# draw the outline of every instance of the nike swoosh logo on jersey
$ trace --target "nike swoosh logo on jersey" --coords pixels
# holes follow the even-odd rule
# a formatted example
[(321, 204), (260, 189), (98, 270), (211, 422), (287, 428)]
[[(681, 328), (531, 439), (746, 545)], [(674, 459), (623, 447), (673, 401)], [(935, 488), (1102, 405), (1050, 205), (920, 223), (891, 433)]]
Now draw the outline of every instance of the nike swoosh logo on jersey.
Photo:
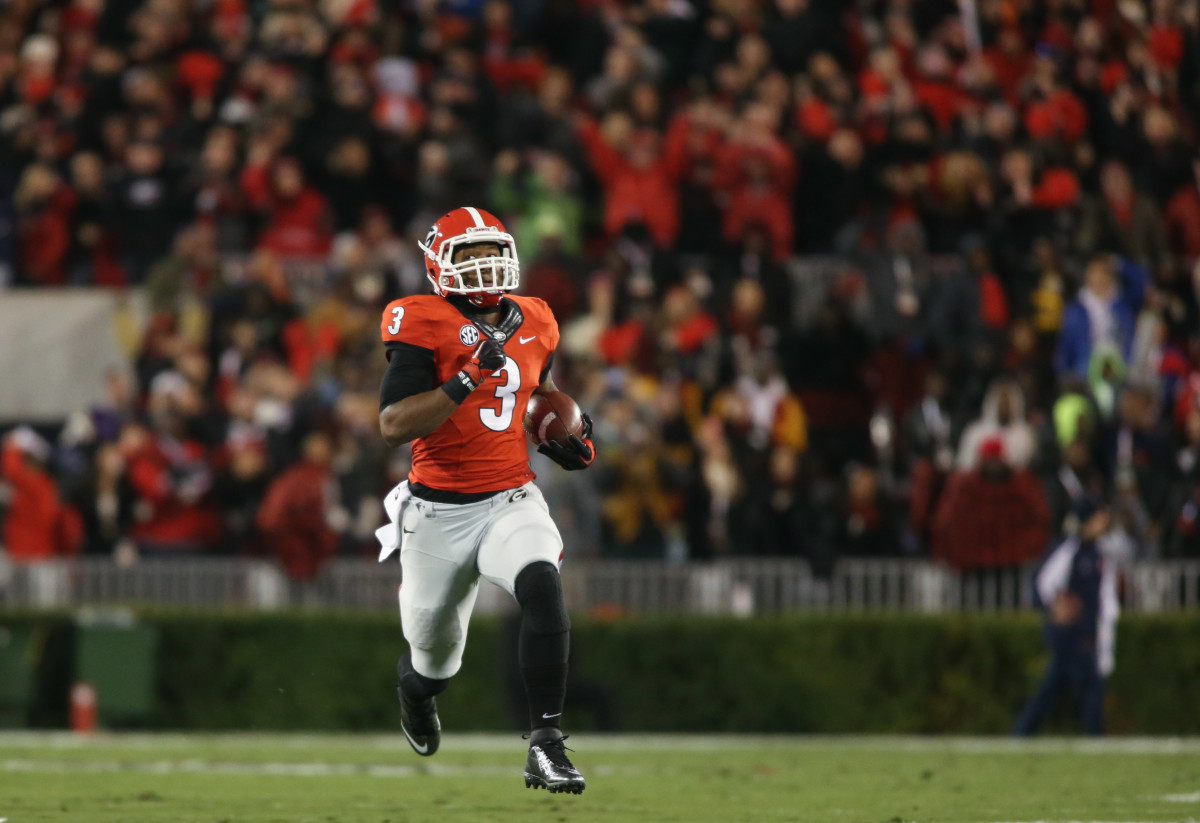
[(428, 749), (428, 743), (420, 746), (402, 725), (402, 730), (412, 746), (418, 753), (423, 754), (427, 753)]
[(562, 712), (554, 714), (548, 714), (544, 713), (542, 716), (543, 719), (550, 719), (561, 716)]
[(536, 338), (536, 335), (532, 336), (526, 337), (519, 337), (518, 339), (520, 344), (524, 344)]
[(413, 532), (416, 530), (412, 530), (404, 529), (402, 528), (402, 533), (407, 534), (415, 533)]

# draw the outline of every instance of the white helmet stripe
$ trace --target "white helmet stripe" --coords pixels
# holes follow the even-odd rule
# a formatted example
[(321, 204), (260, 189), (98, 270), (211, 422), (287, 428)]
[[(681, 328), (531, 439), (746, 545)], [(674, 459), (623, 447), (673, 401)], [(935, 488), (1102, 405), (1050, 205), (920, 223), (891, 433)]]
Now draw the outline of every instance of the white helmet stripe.
[(465, 210), (469, 212), (474, 221), (477, 228), (485, 228), (486, 225), (478, 211), (475, 207), (466, 206)]

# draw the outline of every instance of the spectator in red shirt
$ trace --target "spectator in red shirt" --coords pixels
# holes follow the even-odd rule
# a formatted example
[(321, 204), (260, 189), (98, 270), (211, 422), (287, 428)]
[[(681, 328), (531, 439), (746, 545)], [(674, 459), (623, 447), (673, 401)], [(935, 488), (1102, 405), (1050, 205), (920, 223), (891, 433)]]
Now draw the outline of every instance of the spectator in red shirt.
[(1200, 183), (1200, 161), (1193, 161), (1194, 178), (1178, 189), (1168, 202), (1165, 212), (1165, 228), (1171, 251), (1179, 255), (1190, 258), (1200, 257)]
[(692, 291), (687, 286), (676, 286), (667, 293), (664, 304), (664, 316), (666, 328), (662, 336), (661, 343), (664, 349), (688, 356), (698, 354), (707, 343), (715, 338), (719, 330), (719, 325), (713, 317), (702, 309)]
[(1004, 440), (994, 436), (979, 444), (979, 461), (976, 469), (952, 474), (940, 500), (933, 527), (932, 556), (960, 570), (1014, 566), (1038, 557), (1044, 549), (1049, 536), (1049, 511), (1042, 485), (1032, 473), (1024, 469), (1013, 470), (1006, 461)]
[(18, 217), (19, 268), (34, 285), (62, 285), (65, 279), (65, 263), (70, 246), (71, 234), (71, 217), (76, 201), (74, 193), (48, 166), (36, 164), (28, 167), (22, 177), (13, 198)]
[(333, 478), (330, 468), (333, 454), (332, 444), (328, 436), (322, 433), (312, 433), (305, 439), (302, 460), (286, 470), (272, 482), (255, 519), (266, 551), (280, 559), (288, 576), (294, 580), (307, 580), (316, 576), (320, 568), (336, 551), (339, 536), (329, 525)]
[(77, 553), (82, 543), (83, 525), (78, 513), (60, 498), (57, 481), (44, 469), (50, 454), (50, 445), (31, 429), (23, 426), (10, 433), (0, 446), (0, 481), (10, 486), (12, 493), (3, 530), (3, 542), (10, 556), (17, 562), (34, 562)]
[(939, 131), (945, 133), (951, 130), (961, 114), (966, 99), (950, 78), (955, 67), (941, 45), (931, 45), (923, 48), (918, 61), (919, 76), (913, 84), (913, 92), (918, 102), (933, 118)]
[(188, 417), (200, 412), (202, 402), (195, 390), (178, 372), (161, 372), (152, 382), (148, 411), (154, 423), (153, 431), (131, 424), (121, 434), (120, 447), (126, 459), (127, 476), (136, 497), (131, 535), (142, 554), (171, 555), (202, 552), (213, 548), (220, 535), (220, 521), (209, 495), (213, 478), (204, 445), (188, 435)]
[(635, 130), (629, 115), (619, 113), (608, 116), (601, 127), (588, 117), (578, 125), (578, 136), (588, 156), (591, 166), (605, 193), (604, 228), (609, 237), (615, 237), (631, 225), (643, 224), (656, 245), (665, 249), (673, 244), (680, 227), (680, 207), (677, 186), (685, 165), (684, 133), (673, 130), (660, 148), (658, 135), (645, 130)]
[(996, 44), (985, 51), (985, 57), (991, 65), (1005, 96), (1010, 103), (1016, 104), (1021, 83), (1027, 74), (1034, 56), (1025, 49), (1022, 34), (1019, 28), (1012, 26), (1002, 30), (996, 40)]
[(320, 258), (328, 254), (332, 244), (331, 215), (324, 197), (306, 183), (301, 165), (294, 158), (284, 157), (270, 164), (263, 162), (249, 164), (242, 173), (241, 186), (252, 206), (266, 220), (258, 239), (258, 246), (285, 258)]

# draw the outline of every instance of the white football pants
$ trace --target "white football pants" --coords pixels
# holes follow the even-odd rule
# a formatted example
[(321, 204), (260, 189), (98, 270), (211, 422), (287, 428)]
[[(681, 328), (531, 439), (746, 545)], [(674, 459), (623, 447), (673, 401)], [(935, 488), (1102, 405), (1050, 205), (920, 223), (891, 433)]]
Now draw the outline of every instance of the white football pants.
[(467, 626), (476, 600), (480, 575), (514, 595), (516, 576), (531, 562), (546, 561), (560, 567), (564, 545), (540, 491), (532, 482), (470, 504), (432, 503), (415, 497), (408, 500), (401, 517), (401, 552), (402, 582), (399, 597), (403, 634), (410, 645), (414, 670), (428, 678), (443, 679), (454, 675), (460, 667), (465, 646)]

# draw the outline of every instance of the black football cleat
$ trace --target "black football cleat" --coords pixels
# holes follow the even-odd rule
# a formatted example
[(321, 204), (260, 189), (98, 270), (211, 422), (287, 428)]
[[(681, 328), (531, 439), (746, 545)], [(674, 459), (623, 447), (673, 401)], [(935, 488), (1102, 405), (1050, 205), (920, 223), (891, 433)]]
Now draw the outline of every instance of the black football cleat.
[(573, 765), (567, 757), (564, 742), (566, 738), (558, 728), (535, 729), (530, 736), (530, 745), (524, 775), (526, 788), (545, 788), (552, 793), (567, 792), (580, 795), (586, 786), (585, 778)]
[(422, 756), (432, 756), (438, 749), (440, 742), (440, 721), (437, 713), (436, 698), (431, 697), (421, 701), (411, 701), (406, 698), (402, 688), (397, 688), (401, 709), (401, 727), (408, 741), (415, 752)]

